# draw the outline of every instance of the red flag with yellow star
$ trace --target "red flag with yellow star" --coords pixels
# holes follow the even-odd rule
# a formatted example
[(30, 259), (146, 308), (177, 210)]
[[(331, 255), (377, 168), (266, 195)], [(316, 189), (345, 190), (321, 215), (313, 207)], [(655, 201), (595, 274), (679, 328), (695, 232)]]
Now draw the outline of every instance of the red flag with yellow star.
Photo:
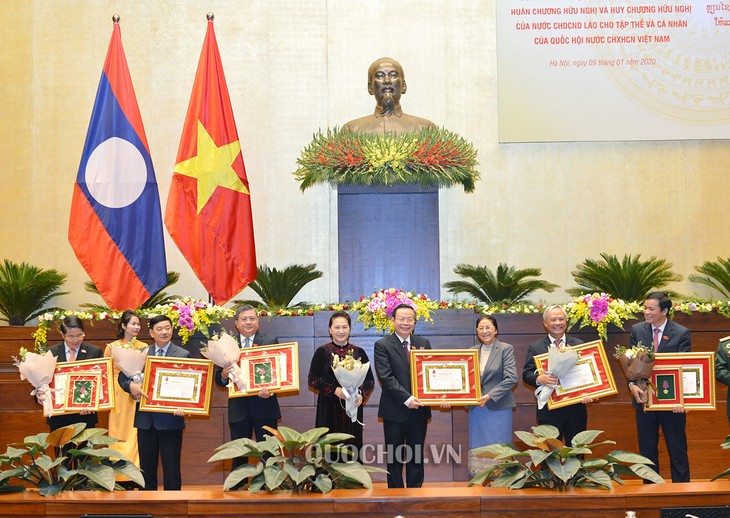
[(171, 236), (216, 304), (224, 304), (256, 278), (257, 270), (249, 187), (228, 91), (213, 27), (213, 21), (210, 17), (193, 87), (176, 161), (166, 208), (165, 223)]

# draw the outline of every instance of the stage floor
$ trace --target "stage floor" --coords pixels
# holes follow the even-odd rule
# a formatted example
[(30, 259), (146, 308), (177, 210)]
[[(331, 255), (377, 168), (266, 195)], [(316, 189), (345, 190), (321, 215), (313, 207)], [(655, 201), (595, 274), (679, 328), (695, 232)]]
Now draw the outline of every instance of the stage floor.
[[(251, 494), (246, 491), (225, 492), (213, 486), (186, 486), (182, 491), (71, 492), (47, 498), (32, 492), (0, 496), (0, 516), (67, 517), (71, 516), (108, 517), (120, 515), (166, 517), (228, 517), (337, 516), (359, 518), (363, 516), (402, 517), (472, 517), (513, 518), (528, 515), (541, 518), (589, 517), (594, 518), (621, 518), (627, 510), (635, 510), (639, 518), (660, 518), (661, 508), (724, 506), (730, 503), (730, 481), (680, 483), (678, 484), (648, 485), (632, 482), (609, 491), (572, 488), (563, 492), (535, 489), (513, 491), (501, 488), (465, 487), (464, 483), (431, 483), (420, 489), (390, 489), (378, 482), (370, 489), (335, 490), (327, 494), (296, 494), (289, 492), (270, 494)], [(715, 515), (730, 517), (729, 507), (726, 514)]]

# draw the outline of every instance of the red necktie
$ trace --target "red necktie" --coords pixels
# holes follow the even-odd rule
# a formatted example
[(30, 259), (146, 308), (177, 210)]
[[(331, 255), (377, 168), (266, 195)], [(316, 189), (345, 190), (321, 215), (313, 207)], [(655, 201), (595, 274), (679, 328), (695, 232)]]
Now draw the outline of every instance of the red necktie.
[(660, 331), (659, 328), (654, 328), (653, 332), (654, 340), (653, 338), (654, 344), (654, 351), (657, 351), (659, 346), (659, 335)]
[(404, 350), (406, 354), (406, 358), (408, 362), (410, 361), (409, 352), (409, 344), (408, 340), (404, 340), (402, 343)]

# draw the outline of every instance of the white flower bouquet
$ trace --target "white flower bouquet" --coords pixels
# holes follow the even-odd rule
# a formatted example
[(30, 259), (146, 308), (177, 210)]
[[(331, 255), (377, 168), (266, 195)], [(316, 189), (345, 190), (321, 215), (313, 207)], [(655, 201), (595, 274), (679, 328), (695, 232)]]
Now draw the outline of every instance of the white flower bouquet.
[(235, 339), (230, 335), (223, 332), (220, 338), (215, 337), (207, 342), (207, 347), (200, 349), (202, 355), (212, 361), (216, 366), (224, 368), (230, 365), (232, 366), (229, 376), (229, 386), (232, 382), (240, 391), (246, 391), (246, 383), (238, 363), (241, 351)]
[(370, 367), (369, 362), (363, 364), (360, 360), (353, 357), (352, 351), (348, 351), (344, 359), (334, 353), (332, 354), (333, 358), (332, 368), (336, 378), (340, 385), (346, 397), (345, 404), (346, 413), (352, 422), (356, 422), (358, 410), (357, 398), (361, 393), (360, 388), (366, 377)]
[[(551, 347), (548, 352), (547, 371), (544, 373), (552, 375), (559, 379), (567, 374), (575, 365), (579, 358), (579, 354), (568, 347), (564, 348)], [(538, 408), (542, 409), (548, 401), (556, 387), (547, 385), (540, 385), (535, 392), (537, 400)]]
[(14, 365), (19, 369), (21, 380), (27, 380), (33, 385), (34, 389), (30, 394), (37, 396), (38, 401), (42, 403), (45, 417), (50, 417), (53, 412), (53, 404), (51, 392), (49, 385), (53, 378), (57, 361), (57, 358), (49, 351), (42, 355), (21, 350), (21, 360), (15, 359)]

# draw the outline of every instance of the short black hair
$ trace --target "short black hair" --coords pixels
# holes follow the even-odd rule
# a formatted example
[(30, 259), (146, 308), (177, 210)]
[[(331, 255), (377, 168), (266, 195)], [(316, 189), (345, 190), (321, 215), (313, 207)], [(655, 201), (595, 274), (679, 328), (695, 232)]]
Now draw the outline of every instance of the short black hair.
[(497, 332), (498, 333), (499, 332), (498, 325), (496, 318), (492, 315), (481, 314), (476, 320), (475, 327), (476, 328), (478, 328), (481, 321), (485, 320), (489, 320), (492, 324)]
[(648, 294), (645, 300), (657, 300), (659, 304), (660, 309), (663, 310), (665, 309), (669, 311), (672, 307), (672, 302), (667, 293), (663, 291), (655, 291)]
[(391, 314), (393, 319), (395, 319), (398, 310), (402, 308), (406, 308), (412, 311), (413, 311), (414, 317), (414, 319), (417, 315), (416, 309), (411, 306), (411, 305), (403, 303), (401, 303), (394, 308)]
[(172, 320), (166, 315), (158, 315), (150, 319), (149, 324), (149, 329), (153, 329), (156, 324), (165, 321), (169, 322), (171, 326), (172, 324)]
[(68, 332), (69, 329), (76, 328), (84, 331), (83, 321), (79, 317), (74, 315), (64, 317), (61, 321), (60, 326), (60, 332), (64, 334)]

